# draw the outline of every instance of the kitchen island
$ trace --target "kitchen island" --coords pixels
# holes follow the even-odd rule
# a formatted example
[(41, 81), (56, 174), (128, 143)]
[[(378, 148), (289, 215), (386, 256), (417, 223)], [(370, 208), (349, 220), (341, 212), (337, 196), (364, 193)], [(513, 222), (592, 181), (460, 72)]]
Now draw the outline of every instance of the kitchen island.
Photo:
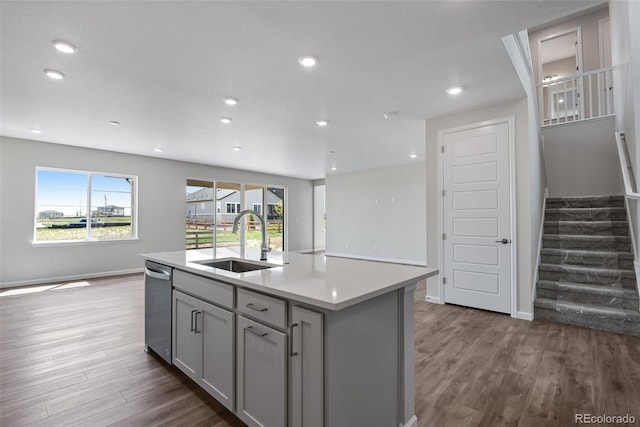
[(437, 270), (422, 267), (295, 253), (271, 254), (266, 262), (251, 261), (262, 269), (237, 273), (205, 265), (207, 261), (230, 258), (225, 251), (199, 250), (143, 254), (145, 259), (173, 268), (172, 341), (172, 362), (246, 423), (253, 426), (417, 426), (414, 408), (414, 373), (413, 294), (418, 281), (437, 274)]

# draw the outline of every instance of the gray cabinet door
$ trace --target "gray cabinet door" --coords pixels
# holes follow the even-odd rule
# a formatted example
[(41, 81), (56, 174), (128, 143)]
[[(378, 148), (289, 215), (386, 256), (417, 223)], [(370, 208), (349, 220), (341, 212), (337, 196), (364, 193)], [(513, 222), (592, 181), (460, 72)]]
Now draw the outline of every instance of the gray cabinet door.
[(201, 334), (202, 343), (201, 350), (201, 368), (198, 383), (210, 394), (229, 409), (233, 411), (235, 390), (234, 379), (234, 314), (229, 311), (204, 302), (200, 300), (199, 305), (200, 313), (197, 333)]
[(323, 427), (323, 376), (324, 372), (323, 365), (323, 315), (294, 305), (291, 310), (291, 332), (290, 336), (291, 344), (290, 360), (291, 390), (290, 394), (291, 404), (291, 422), (290, 427)]
[(199, 359), (198, 349), (199, 335), (194, 333), (194, 328), (196, 319), (198, 299), (174, 290), (173, 293), (173, 309), (172, 342), (173, 364), (195, 381), (198, 381)]
[(287, 340), (286, 334), (238, 315), (237, 320), (237, 409), (236, 414), (246, 423), (250, 426), (261, 427), (282, 427), (287, 425), (286, 408), (286, 349)]

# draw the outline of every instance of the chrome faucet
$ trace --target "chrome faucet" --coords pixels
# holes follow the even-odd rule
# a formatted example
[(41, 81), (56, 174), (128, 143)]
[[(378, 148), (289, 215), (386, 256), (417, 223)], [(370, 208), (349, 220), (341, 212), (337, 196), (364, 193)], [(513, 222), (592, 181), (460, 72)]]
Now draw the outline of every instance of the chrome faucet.
[(242, 211), (235, 217), (232, 230), (233, 233), (237, 233), (238, 229), (239, 222), (242, 217), (246, 215), (254, 215), (260, 220), (261, 224), (262, 236), (261, 252), (260, 261), (267, 261), (267, 253), (271, 251), (271, 249), (267, 243), (267, 226), (263, 217), (254, 210), (247, 209), (247, 210)]

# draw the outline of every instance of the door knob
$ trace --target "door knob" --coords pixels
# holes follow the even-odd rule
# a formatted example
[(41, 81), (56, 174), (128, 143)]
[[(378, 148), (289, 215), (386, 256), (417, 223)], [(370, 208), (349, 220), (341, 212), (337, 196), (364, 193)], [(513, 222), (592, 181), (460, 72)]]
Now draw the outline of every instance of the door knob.
[(504, 238), (500, 240), (496, 240), (495, 242), (497, 243), (506, 244), (508, 244), (512, 242), (508, 239)]

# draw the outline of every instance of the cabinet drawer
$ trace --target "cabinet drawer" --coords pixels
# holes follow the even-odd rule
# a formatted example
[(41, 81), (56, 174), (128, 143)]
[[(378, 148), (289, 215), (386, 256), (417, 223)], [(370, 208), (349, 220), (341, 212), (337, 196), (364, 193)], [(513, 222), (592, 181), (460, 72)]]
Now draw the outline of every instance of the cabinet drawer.
[(233, 286), (212, 279), (199, 276), (177, 270), (174, 270), (173, 281), (174, 288), (181, 290), (192, 295), (196, 295), (199, 298), (232, 309), (233, 307)]
[(285, 301), (245, 289), (238, 288), (237, 293), (237, 307), (238, 311), (251, 317), (284, 329), (286, 326), (286, 305)]

